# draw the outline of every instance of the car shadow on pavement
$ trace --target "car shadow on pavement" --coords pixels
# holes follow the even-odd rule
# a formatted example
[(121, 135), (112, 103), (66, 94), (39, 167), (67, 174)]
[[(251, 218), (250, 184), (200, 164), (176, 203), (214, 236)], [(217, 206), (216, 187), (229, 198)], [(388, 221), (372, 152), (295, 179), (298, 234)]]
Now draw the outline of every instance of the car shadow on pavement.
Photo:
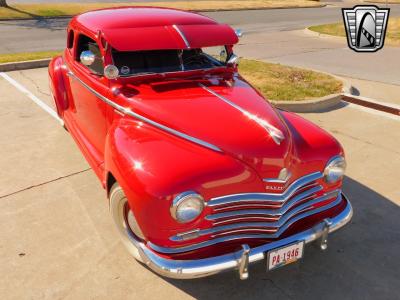
[(197, 299), (288, 299), (398, 299), (400, 260), (398, 256), (400, 252), (400, 207), (388, 199), (356, 181), (347, 177), (344, 184), (344, 190), (354, 208), (353, 220), (345, 228), (330, 236), (328, 249), (323, 253), (316, 245), (308, 245), (305, 250), (305, 257), (301, 262), (267, 273), (263, 262), (250, 266), (250, 278), (245, 281), (240, 281), (237, 272), (228, 272), (205, 278), (190, 280), (181, 280), (165, 279), (171, 284)]
[(70, 18), (62, 18), (58, 19), (44, 18), (39, 16), (35, 17), (33, 15), (32, 19), (10, 20), (8, 20), (0, 21), (0, 25), (10, 25), (30, 29), (34, 28), (37, 29), (41, 29), (41, 28), (52, 31), (60, 31), (64, 32), (70, 20)]

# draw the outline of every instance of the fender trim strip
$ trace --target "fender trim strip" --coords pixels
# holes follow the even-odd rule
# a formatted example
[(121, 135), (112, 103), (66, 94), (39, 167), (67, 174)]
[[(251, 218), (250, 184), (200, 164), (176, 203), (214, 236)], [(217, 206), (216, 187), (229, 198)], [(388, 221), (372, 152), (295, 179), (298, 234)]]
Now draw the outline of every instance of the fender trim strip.
[(155, 127), (162, 130), (174, 135), (182, 138), (207, 148), (219, 152), (224, 152), (220, 148), (212, 144), (191, 136), (161, 124), (143, 116), (131, 110), (132, 109), (125, 108), (102, 95), (93, 89), (75, 75), (72, 71), (68, 71), (67, 75), (77, 80), (80, 84), (97, 97), (104, 102), (123, 114), (131, 116)]

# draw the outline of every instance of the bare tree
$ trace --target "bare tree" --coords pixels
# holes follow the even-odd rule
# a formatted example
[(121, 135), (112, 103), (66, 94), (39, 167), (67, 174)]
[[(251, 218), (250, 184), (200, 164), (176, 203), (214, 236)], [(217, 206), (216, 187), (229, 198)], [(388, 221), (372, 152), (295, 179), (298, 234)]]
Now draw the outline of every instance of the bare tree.
[(0, 0), (0, 7), (8, 7), (7, 2), (7, 0)]

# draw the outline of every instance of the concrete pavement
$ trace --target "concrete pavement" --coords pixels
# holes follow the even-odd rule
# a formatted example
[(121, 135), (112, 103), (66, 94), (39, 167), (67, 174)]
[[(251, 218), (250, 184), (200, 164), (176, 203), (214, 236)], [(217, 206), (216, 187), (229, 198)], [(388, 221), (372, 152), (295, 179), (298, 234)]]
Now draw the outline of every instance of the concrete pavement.
[[(237, 273), (227, 273), (199, 280), (179, 281), (161, 278), (148, 270), (128, 255), (120, 242), (109, 215), (105, 193), (67, 132), (50, 116), (0, 76), (0, 163), (0, 217), (2, 224), (0, 231), (0, 298), (5, 299), (158, 299), (167, 297), (173, 299), (294, 299), (397, 299), (399, 294), (400, 279), (398, 275), (400, 263), (396, 256), (400, 250), (400, 192), (398, 185), (400, 158), (400, 121), (357, 106), (349, 105), (328, 112), (303, 115), (332, 133), (344, 146), (349, 161), (344, 190), (352, 202), (355, 212), (352, 224), (331, 237), (328, 251), (323, 253), (311, 246), (306, 248), (304, 261), (270, 273), (265, 272), (263, 263), (251, 266), (249, 281), (239, 281)], [(51, 105), (47, 82), (46, 68), (6, 73), (45, 103)]]

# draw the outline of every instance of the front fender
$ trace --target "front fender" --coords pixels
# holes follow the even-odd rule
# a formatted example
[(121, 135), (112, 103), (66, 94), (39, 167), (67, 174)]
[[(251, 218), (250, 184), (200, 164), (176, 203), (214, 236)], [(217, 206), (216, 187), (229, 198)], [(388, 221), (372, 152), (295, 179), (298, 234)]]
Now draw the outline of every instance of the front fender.
[(208, 213), (206, 207), (199, 219), (186, 224), (180, 224), (173, 219), (170, 214), (170, 207), (174, 197), (185, 191), (191, 190), (201, 194), (206, 200), (221, 195), (250, 191), (262, 191), (263, 187), (262, 182), (252, 169), (228, 155), (211, 150), (179, 138), (147, 125), (133, 119), (125, 119), (121, 118), (113, 123), (110, 128), (106, 143), (105, 160), (105, 169), (112, 173), (125, 192), (129, 203), (146, 238), (156, 244), (167, 246), (171, 243), (168, 238), (179, 231), (207, 227), (203, 216)]
[(66, 84), (65, 72), (66, 72), (62, 56), (58, 56), (53, 58), (50, 62), (48, 69), (49, 79), (49, 85), (51, 93), (52, 93), (53, 99), (58, 115), (62, 118), (65, 110), (68, 109), (69, 105), (67, 93)]

